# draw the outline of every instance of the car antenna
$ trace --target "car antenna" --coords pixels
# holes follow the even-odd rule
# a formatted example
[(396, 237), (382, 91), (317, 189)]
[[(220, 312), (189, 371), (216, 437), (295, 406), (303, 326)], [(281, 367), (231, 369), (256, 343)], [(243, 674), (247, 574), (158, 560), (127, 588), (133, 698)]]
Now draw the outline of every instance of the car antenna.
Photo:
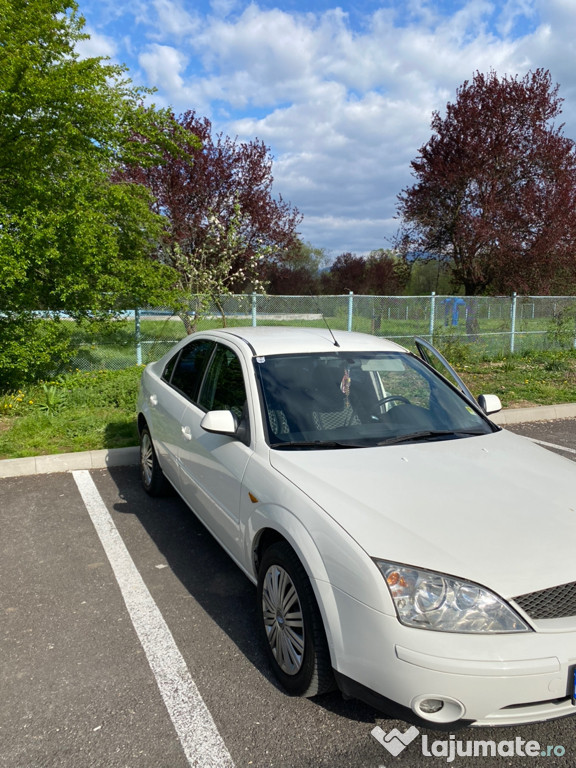
[(320, 306), (318, 302), (319, 301), (316, 301), (317, 307), (318, 310), (321, 315), (322, 319), (326, 326), (329, 332), (332, 337), (334, 344), (335, 347), (340, 347), (340, 345), (336, 339), (334, 334), (328, 323)]

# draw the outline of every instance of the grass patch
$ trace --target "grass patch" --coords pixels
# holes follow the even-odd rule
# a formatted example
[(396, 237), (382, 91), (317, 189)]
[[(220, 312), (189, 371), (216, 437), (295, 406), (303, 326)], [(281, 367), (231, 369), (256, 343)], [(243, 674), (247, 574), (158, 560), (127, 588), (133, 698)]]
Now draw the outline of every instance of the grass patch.
[[(50, 382), (41, 382), (21, 390), (0, 394), (0, 459), (130, 446), (137, 445), (136, 408), (137, 391), (142, 368), (135, 366), (117, 371), (102, 370), (90, 373), (74, 372)], [(502, 357), (493, 360), (473, 359), (467, 347), (461, 349), (452, 343), (452, 347), (443, 350), (474, 394), (497, 394), (505, 407), (521, 407), (576, 402), (576, 350), (567, 350), (529, 352), (519, 355)]]
[(135, 366), (121, 371), (99, 371), (92, 373), (75, 373), (60, 377), (53, 382), (43, 382), (18, 391), (0, 395), (0, 459), (130, 446), (138, 443), (136, 423), (136, 398), (142, 368)]
[(504, 407), (526, 407), (532, 405), (550, 405), (571, 402), (576, 402), (576, 351), (572, 350), (525, 353), (519, 356), (505, 357), (491, 361), (469, 362), (458, 367), (459, 373), (474, 394), (487, 393), (499, 395)]

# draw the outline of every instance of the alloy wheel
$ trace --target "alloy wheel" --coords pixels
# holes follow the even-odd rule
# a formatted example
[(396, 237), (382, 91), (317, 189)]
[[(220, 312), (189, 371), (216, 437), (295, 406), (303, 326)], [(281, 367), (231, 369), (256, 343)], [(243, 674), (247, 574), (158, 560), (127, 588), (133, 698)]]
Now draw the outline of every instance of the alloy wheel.
[(147, 486), (151, 485), (153, 477), (154, 465), (154, 452), (151, 439), (147, 431), (142, 434), (140, 457), (142, 474), (144, 482)]

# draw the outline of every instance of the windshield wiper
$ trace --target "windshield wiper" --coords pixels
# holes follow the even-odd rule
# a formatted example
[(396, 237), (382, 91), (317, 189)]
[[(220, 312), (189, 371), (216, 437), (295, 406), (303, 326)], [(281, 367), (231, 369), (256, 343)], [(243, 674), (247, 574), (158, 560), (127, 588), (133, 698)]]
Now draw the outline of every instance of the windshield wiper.
[(378, 443), (378, 446), (397, 444), (407, 442), (429, 439), (433, 439), (437, 437), (481, 435), (486, 433), (482, 431), (474, 430), (425, 430), (392, 437)]
[(334, 441), (288, 441), (284, 442), (270, 443), (270, 448), (306, 448), (323, 449), (346, 448), (361, 448), (366, 446), (355, 443), (349, 443)]

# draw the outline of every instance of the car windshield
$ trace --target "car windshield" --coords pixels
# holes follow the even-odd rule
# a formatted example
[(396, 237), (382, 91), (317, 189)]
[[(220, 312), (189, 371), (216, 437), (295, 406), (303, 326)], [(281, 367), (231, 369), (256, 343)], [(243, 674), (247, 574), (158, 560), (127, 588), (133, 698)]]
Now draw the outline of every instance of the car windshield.
[(490, 422), (474, 410), (470, 403), (416, 357), (407, 353), (389, 352), (351, 352), (335, 351), (330, 353), (277, 355), (255, 358), (256, 373), (260, 382), (269, 443), (273, 448), (288, 449), (348, 448), (398, 444), (404, 442), (454, 439), (493, 432)]

